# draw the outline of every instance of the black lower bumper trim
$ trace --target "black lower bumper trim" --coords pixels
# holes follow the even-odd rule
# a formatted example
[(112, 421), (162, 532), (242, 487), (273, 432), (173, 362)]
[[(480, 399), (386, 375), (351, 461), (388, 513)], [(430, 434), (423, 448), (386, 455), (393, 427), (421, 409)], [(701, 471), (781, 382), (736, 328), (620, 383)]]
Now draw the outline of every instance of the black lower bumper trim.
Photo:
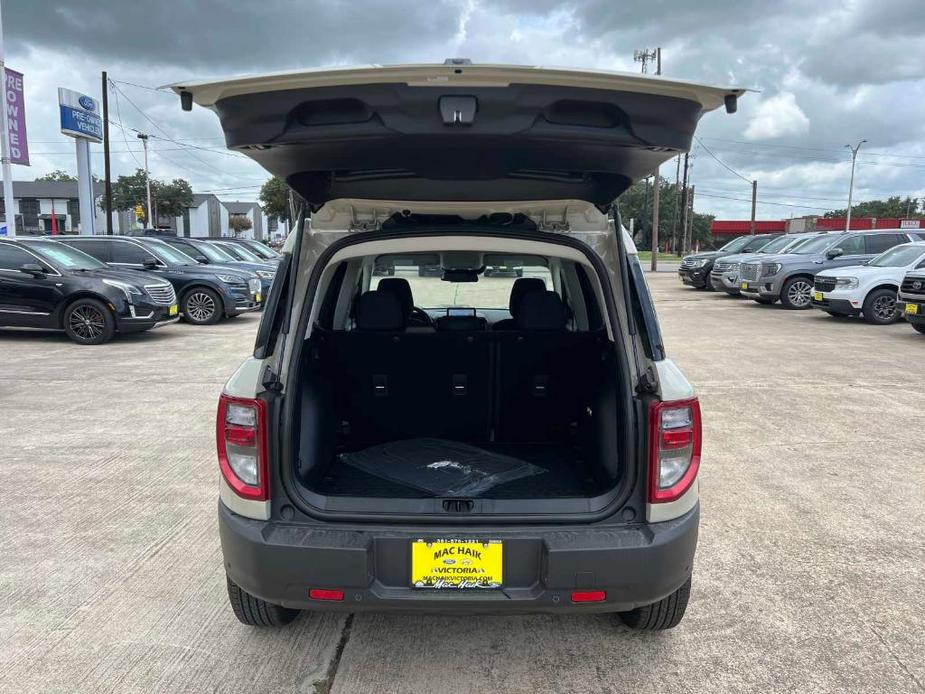
[[(691, 575), (698, 530), (699, 506), (678, 519), (659, 523), (611, 527), (593, 526), (560, 528), (482, 527), (475, 529), (404, 528), (359, 526), (344, 528), (336, 524), (296, 525), (275, 521), (259, 521), (237, 516), (219, 501), (219, 527), (226, 572), (244, 590), (271, 603), (298, 609), (459, 613), (604, 612), (624, 611), (660, 600), (678, 589)], [(410, 542), (421, 537), (458, 537), (504, 541), (504, 589), (495, 590), (426, 590), (410, 588)], [(605, 602), (574, 604), (569, 601), (572, 589), (606, 590)], [(308, 598), (310, 587), (344, 590), (344, 602), (313, 601)]]

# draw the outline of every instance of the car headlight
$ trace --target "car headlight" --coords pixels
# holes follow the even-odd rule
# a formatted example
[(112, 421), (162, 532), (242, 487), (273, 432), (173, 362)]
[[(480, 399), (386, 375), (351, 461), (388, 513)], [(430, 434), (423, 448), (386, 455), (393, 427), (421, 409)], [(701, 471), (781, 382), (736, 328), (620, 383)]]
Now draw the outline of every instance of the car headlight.
[(226, 283), (235, 284), (241, 284), (243, 280), (239, 276), (225, 275), (219, 274), (215, 276), (221, 281)]
[(770, 264), (766, 264), (762, 266), (762, 276), (764, 277), (776, 275), (781, 269), (781, 264), (777, 263), (772, 263)]
[(132, 304), (132, 295), (142, 296), (142, 292), (140, 289), (128, 283), (111, 279), (103, 279), (102, 282), (107, 285), (121, 290), (124, 294), (128, 302)]
[(272, 280), (275, 276), (275, 272), (262, 270), (257, 270), (256, 273), (259, 278)]
[(260, 292), (261, 288), (261, 284), (259, 279), (255, 277), (249, 280), (248, 284), (250, 292), (254, 294)]
[(856, 289), (859, 285), (859, 281), (857, 277), (837, 277), (836, 280), (836, 287), (846, 289)]
[(694, 261), (693, 262), (692, 267), (696, 267), (698, 268), (703, 267), (707, 264), (708, 260), (704, 259), (698, 259)]
[(728, 266), (727, 271), (737, 273), (739, 270), (740, 264), (738, 263), (730, 263)]

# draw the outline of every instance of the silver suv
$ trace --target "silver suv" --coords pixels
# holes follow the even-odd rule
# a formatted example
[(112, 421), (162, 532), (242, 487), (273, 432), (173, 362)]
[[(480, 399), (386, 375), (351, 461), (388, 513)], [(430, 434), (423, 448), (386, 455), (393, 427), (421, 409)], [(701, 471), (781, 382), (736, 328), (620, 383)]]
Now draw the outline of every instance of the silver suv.
[(753, 261), (759, 261), (765, 256), (790, 253), (801, 244), (811, 238), (818, 236), (821, 232), (807, 232), (801, 233), (787, 234), (776, 238), (755, 252), (740, 253), (725, 257), (716, 261), (710, 274), (710, 281), (714, 290), (723, 291), (731, 295), (740, 295), (739, 271), (741, 264)]
[(902, 243), (919, 240), (909, 233), (897, 229), (862, 232), (846, 232), (826, 234), (808, 241), (786, 254), (766, 257), (740, 264), (739, 288), (742, 295), (763, 304), (772, 304), (779, 300), (784, 307), (793, 310), (809, 309), (812, 305), (814, 276), (822, 270), (837, 267), (863, 264), (882, 252)]
[[(698, 529), (701, 416), (695, 392), (665, 351), (652, 301), (632, 243), (611, 203), (632, 183), (689, 146), (703, 113), (721, 107), (734, 112), (740, 91), (628, 74), (472, 64), (454, 59), (447, 64), (328, 70), (175, 85), (184, 108), (196, 103), (219, 115), (227, 143), (291, 185), (313, 210), (308, 222), (304, 209), (286, 243), (253, 351), (227, 382), (219, 399), (216, 438), (220, 472), (218, 521), (229, 599), (237, 619), (249, 625), (283, 625), (301, 610), (550, 613), (614, 612), (632, 628), (654, 630), (678, 625), (688, 602)], [(523, 277), (485, 277), (486, 267), (523, 267)]]

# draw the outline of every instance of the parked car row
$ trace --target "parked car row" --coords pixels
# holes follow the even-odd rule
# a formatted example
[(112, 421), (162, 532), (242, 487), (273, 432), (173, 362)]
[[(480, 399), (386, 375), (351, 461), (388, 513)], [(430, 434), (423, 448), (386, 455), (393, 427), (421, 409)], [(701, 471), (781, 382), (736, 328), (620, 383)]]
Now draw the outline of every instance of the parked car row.
[(266, 255), (259, 255), (242, 240), (197, 239), (139, 236), (65, 236), (12, 239), (0, 239), (0, 327), (20, 327), (62, 330), (78, 344), (92, 345), (106, 343), (117, 333), (139, 332), (177, 321), (181, 316), (188, 322), (199, 325), (210, 324), (247, 312), (260, 310), (274, 277), (278, 259), (273, 251), (266, 249)]
[[(789, 310), (817, 308), (835, 317), (861, 317), (870, 324), (890, 324), (904, 317), (919, 332), (925, 333), (925, 231), (893, 229), (857, 232), (820, 232), (766, 236), (742, 237), (731, 242), (717, 252), (684, 257), (678, 275), (684, 284), (724, 291), (732, 295), (740, 295), (763, 304), (780, 303)], [(707, 280), (703, 279), (703, 269), (710, 266)]]

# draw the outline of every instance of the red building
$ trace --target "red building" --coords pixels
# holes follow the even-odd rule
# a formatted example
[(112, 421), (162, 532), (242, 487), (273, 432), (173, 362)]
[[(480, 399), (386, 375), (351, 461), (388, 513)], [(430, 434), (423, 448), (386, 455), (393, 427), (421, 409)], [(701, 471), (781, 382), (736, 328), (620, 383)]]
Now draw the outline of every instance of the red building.
[[(832, 231), (845, 230), (846, 218), (801, 217), (792, 219), (776, 221), (755, 220), (756, 233), (775, 233), (798, 232), (817, 230)], [(852, 217), (850, 230), (892, 229), (903, 228), (925, 228), (925, 219), (875, 218), (868, 217), (856, 218)], [(718, 240), (726, 241), (738, 236), (750, 233), (751, 220), (713, 220), (710, 233)]]

